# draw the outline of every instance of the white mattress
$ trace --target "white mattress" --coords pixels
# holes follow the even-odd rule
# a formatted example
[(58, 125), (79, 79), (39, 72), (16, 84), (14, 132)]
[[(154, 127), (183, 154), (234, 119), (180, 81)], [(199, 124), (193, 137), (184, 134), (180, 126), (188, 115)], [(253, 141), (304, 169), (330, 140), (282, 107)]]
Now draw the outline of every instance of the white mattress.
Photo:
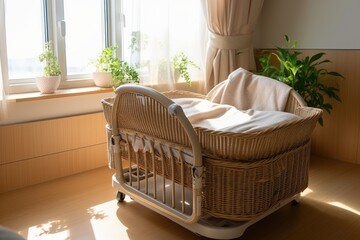
[(299, 120), (300, 117), (290, 113), (275, 111), (259, 111), (251, 109), (243, 111), (241, 111), (230, 105), (213, 103), (207, 100), (195, 98), (180, 98), (176, 99), (171, 99), (176, 103), (182, 107), (186, 116), (194, 127), (199, 127), (217, 131), (237, 133), (252, 133), (261, 131), (293, 121)]

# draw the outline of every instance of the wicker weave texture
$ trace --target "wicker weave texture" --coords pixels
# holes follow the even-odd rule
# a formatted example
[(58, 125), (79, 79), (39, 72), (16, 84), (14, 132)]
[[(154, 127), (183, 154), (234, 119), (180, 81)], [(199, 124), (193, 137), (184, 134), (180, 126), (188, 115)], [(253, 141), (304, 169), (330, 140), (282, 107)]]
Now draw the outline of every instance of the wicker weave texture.
[(155, 100), (147, 96), (129, 92), (120, 95), (120, 105), (118, 109), (118, 127), (125, 129), (132, 130), (177, 144), (185, 146), (192, 146), (183, 128), (177, 118), (169, 114), (167, 109), (161, 104)]
[[(203, 192), (202, 199), (203, 213), (216, 217), (240, 221), (252, 219), (264, 212), (282, 200), (304, 190), (308, 184), (308, 169), (310, 154), (310, 141), (301, 146), (273, 157), (252, 162), (244, 161), (240, 161), (234, 162), (227, 159), (213, 159), (209, 157), (204, 157), (205, 172), (203, 176)], [(137, 165), (144, 171), (153, 172), (167, 179), (174, 179), (174, 182), (181, 184), (188, 188), (192, 187), (191, 165), (186, 163), (181, 165), (183, 159), (179, 159), (178, 155), (174, 155), (170, 157), (162, 151), (157, 150), (153, 147), (149, 149), (142, 147), (135, 151), (136, 147), (131, 143), (124, 140), (121, 143), (121, 156), (123, 160), (130, 161), (131, 165)], [(178, 145), (168, 142), (160, 141), (152, 138), (151, 142), (152, 146), (161, 145), (163, 149), (180, 152), (182, 154), (189, 154), (182, 151), (185, 149)], [(144, 135), (136, 135), (138, 138), (142, 136), (144, 141), (148, 141), (148, 137)], [(108, 136), (111, 135), (111, 129), (107, 128)], [(183, 167), (184, 175), (180, 174)], [(129, 134), (128, 130), (125, 134)]]
[(288, 150), (294, 147), (302, 145), (310, 139), (311, 134), (316, 125), (318, 119), (322, 112), (317, 109), (305, 108), (308, 110), (300, 112), (302, 113), (301, 119), (271, 128), (264, 131), (253, 133), (230, 133), (207, 130), (209, 129), (195, 128), (197, 134), (198, 134), (203, 151), (207, 155), (219, 158), (230, 159), (234, 161), (240, 160), (243, 161), (255, 161), (259, 159), (271, 157)]
[(206, 157), (204, 163), (206, 171), (204, 179), (203, 194), (203, 203), (202, 207), (204, 213), (216, 217), (240, 221), (254, 218), (267, 210), (282, 200), (302, 191), (308, 186), (308, 168), (310, 156), (310, 141), (306, 144), (272, 158), (262, 160), (254, 162), (231, 162), (224, 160), (214, 160)]
[[(269, 158), (297, 146), (304, 144), (310, 137), (319, 117), (321, 116), (321, 110), (304, 106), (304, 102), (294, 90), (292, 90), (288, 99), (286, 110), (301, 117), (301, 119), (294, 121), (259, 132), (251, 133), (232, 133), (216, 131), (202, 128), (196, 128), (195, 130), (199, 138), (203, 153), (214, 158), (224, 158), (230, 161), (255, 161), (258, 159)], [(136, 99), (137, 95), (134, 94), (124, 97), (124, 101), (120, 116), (119, 122), (124, 128), (134, 130), (176, 143), (190, 147), (187, 137), (180, 126), (175, 119), (168, 115), (164, 109), (148, 98), (139, 104), (146, 104), (146, 109), (138, 105), (140, 101)], [(175, 98), (182, 97), (194, 97), (201, 98), (206, 96), (184, 91), (173, 91), (165, 93), (167, 96)], [(111, 127), (111, 107), (112, 99), (104, 99), (102, 102), (106, 119)], [(133, 125), (137, 119), (143, 119), (140, 125)]]
[[(202, 148), (205, 171), (203, 178), (203, 194), (202, 199), (203, 213), (216, 217), (240, 221), (254, 218), (278, 203), (283, 199), (300, 192), (306, 188), (308, 183), (308, 168), (310, 152), (310, 136), (321, 114), (321, 110), (306, 107), (304, 102), (294, 90), (290, 95), (285, 110), (302, 117), (299, 121), (252, 134), (238, 134), (210, 131), (206, 129), (195, 129)], [(122, 135), (121, 150), (121, 157), (140, 167), (141, 169), (152, 172), (191, 188), (192, 179), (191, 172), (191, 166), (178, 157), (165, 154), (162, 149), (168, 149), (168, 152), (180, 152), (188, 155), (191, 144), (176, 118), (168, 114), (167, 110), (151, 98), (134, 93), (124, 93), (121, 97), (118, 109), (118, 126)], [(111, 119), (113, 98), (102, 100), (105, 116), (108, 123), (107, 133), (109, 145), (111, 137)], [(169, 98), (188, 97), (206, 98), (203, 95), (173, 91), (166, 94)], [(127, 136), (132, 136), (138, 138), (140, 142), (150, 142), (149, 148), (144, 145), (140, 148), (130, 141)], [(113, 158), (110, 152), (109, 157), (109, 166), (114, 168), (120, 164), (113, 164)], [(157, 149), (155, 145), (163, 146)]]

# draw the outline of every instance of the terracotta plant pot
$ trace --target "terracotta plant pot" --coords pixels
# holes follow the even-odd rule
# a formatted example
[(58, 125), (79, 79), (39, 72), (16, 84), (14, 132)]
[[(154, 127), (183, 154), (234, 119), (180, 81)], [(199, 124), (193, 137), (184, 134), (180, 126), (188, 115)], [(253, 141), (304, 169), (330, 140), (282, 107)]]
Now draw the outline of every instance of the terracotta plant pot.
[(59, 86), (61, 78), (61, 76), (49, 76), (47, 77), (43, 76), (41, 77), (37, 77), (36, 79), (36, 83), (37, 87), (41, 93), (47, 94), (55, 92)]

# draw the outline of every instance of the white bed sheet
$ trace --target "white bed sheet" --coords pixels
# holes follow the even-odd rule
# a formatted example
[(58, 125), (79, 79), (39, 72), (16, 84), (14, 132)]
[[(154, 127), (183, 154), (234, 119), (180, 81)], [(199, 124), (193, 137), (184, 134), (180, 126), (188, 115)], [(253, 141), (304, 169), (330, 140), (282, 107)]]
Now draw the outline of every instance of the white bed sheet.
[(195, 98), (179, 98), (172, 100), (182, 107), (185, 114), (193, 126), (218, 131), (237, 133), (252, 133), (265, 130), (283, 124), (293, 121), (300, 120), (299, 116), (289, 113), (277, 111), (261, 111), (249, 109), (245, 111), (241, 111), (230, 105), (213, 103), (207, 100)]

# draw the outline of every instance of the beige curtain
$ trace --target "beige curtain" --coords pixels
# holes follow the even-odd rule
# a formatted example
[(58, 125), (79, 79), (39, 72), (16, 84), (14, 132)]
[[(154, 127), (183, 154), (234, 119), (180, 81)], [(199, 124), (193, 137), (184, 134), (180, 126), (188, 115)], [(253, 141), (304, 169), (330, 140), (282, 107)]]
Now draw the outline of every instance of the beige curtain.
[(263, 4), (263, 0), (202, 0), (202, 5), (204, 13), (210, 33), (206, 56), (205, 89), (207, 92), (220, 82), (226, 79), (229, 74), (239, 67), (249, 70), (255, 70), (255, 61), (253, 51), (253, 32)]

